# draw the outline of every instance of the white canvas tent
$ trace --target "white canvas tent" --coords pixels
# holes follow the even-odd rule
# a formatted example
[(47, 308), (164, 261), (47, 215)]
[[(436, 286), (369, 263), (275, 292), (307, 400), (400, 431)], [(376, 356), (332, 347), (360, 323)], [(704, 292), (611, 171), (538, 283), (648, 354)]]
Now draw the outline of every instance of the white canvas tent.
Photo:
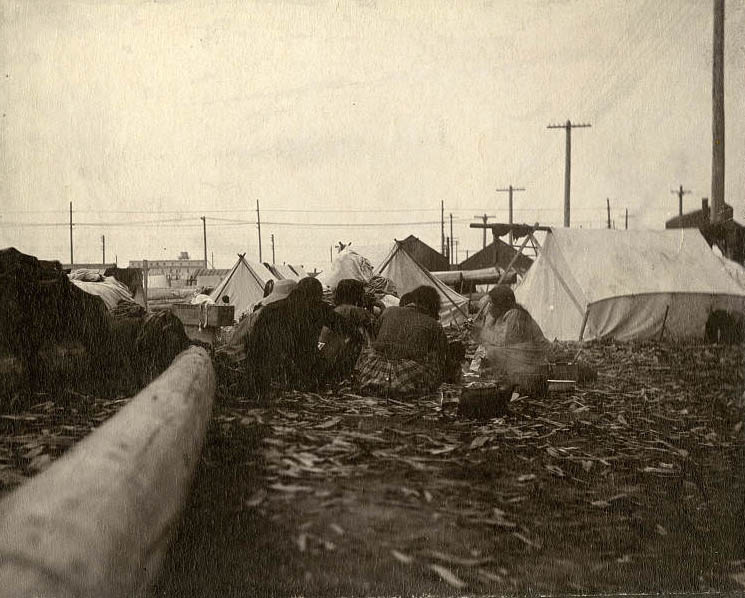
[(251, 310), (256, 303), (262, 299), (265, 285), (268, 280), (276, 280), (276, 278), (266, 267), (261, 264), (245, 259), (244, 254), (239, 254), (236, 264), (209, 296), (218, 304), (223, 305), (222, 297), (228, 296), (229, 300), (228, 304), (235, 306), (235, 318), (238, 319), (242, 314)]
[(464, 322), (467, 317), (467, 309), (468, 299), (459, 294), (435, 277), (412, 258), (401, 244), (396, 242), (390, 251), (388, 257), (376, 267), (374, 273), (392, 280), (396, 285), (399, 296), (409, 292), (422, 285), (434, 287), (438, 292), (441, 304), (440, 315), (440, 321), (442, 325)]
[(555, 228), (547, 235), (539, 256), (515, 292), (517, 300), (527, 308), (549, 339), (576, 340), (581, 336), (586, 340), (607, 337), (623, 340), (657, 338), (663, 330), (666, 338), (703, 338), (707, 316), (714, 309), (742, 310), (745, 306), (745, 293), (724, 271), (720, 262), (697, 229), (684, 229), (657, 231), (619, 231), (602, 229), (594, 230)]

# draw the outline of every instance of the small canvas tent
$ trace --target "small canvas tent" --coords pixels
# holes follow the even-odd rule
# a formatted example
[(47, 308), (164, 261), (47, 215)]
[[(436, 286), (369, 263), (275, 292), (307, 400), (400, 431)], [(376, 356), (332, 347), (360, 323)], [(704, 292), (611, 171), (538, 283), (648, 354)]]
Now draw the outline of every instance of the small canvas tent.
[(267, 264), (264, 266), (274, 275), (276, 279), (282, 280), (284, 279), (298, 281), (308, 275), (300, 275), (293, 267), (288, 264)]
[(289, 265), (285, 264), (278, 264), (274, 266), (281, 278), (291, 280), (297, 281), (301, 278)]
[(392, 280), (396, 285), (399, 296), (411, 291), (420, 286), (425, 285), (435, 288), (440, 296), (441, 307), (440, 312), (440, 322), (444, 325), (463, 322), (467, 317), (467, 309), (468, 299), (462, 296), (446, 285), (421, 266), (407, 251), (401, 242), (396, 241), (387, 258), (375, 269), (374, 273)]
[(355, 251), (350, 249), (343, 249), (335, 258), (330, 268), (319, 274), (317, 278), (324, 286), (334, 290), (339, 282), (344, 279), (352, 279), (361, 281), (365, 283), (369, 281), (373, 274), (374, 269), (371, 263), (364, 257)]
[(239, 254), (238, 259), (235, 265), (209, 296), (218, 304), (223, 305), (222, 297), (227, 296), (229, 300), (228, 305), (234, 305), (236, 319), (253, 308), (255, 304), (263, 298), (263, 291), (267, 281), (277, 278), (262, 265), (246, 259), (243, 254)]
[(657, 338), (664, 329), (665, 338), (703, 338), (707, 318), (713, 309), (742, 310), (745, 306), (745, 293), (726, 273), (698, 230), (688, 229), (657, 231), (590, 230), (557, 228), (548, 233), (538, 258), (515, 293), (518, 301), (527, 308), (549, 339), (571, 340), (610, 337), (620, 340)]
[(290, 265), (291, 269), (296, 273), (299, 278), (300, 279), (309, 277), (308, 273), (306, 272), (302, 266), (294, 265)]

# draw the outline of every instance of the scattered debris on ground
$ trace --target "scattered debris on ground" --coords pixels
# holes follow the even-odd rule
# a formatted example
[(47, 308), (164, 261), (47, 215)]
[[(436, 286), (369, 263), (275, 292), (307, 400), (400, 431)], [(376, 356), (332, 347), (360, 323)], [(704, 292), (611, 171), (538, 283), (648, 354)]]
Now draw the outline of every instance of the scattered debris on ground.
[[(745, 545), (742, 530), (745, 461), (743, 419), (743, 354), (740, 346), (590, 343), (583, 348), (582, 359), (599, 372), (597, 381), (546, 398), (514, 397), (507, 416), (487, 421), (460, 420), (455, 413), (460, 386), (446, 386), (439, 392), (409, 403), (361, 396), (348, 387), (317, 393), (286, 393), (266, 408), (222, 385), (219, 390), (208, 440), (183, 522), (152, 595), (177, 596), (208, 592), (229, 595), (261, 594), (352, 595), (418, 593), (572, 593), (583, 592), (728, 591), (739, 589), (745, 574)], [(0, 417), (0, 490), (7, 491), (46, 465), (127, 401), (69, 394), (43, 397), (23, 410)], [(568, 342), (561, 347), (573, 356), (578, 347)]]

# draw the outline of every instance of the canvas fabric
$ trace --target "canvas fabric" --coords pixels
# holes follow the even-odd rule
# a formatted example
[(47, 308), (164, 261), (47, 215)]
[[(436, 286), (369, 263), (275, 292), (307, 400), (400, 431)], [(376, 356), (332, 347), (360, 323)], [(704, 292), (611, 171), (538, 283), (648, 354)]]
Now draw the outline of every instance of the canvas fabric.
[(388, 256), (375, 270), (375, 274), (390, 279), (396, 286), (399, 296), (402, 296), (420, 286), (426, 285), (436, 289), (440, 298), (440, 323), (444, 326), (452, 324), (460, 324), (466, 320), (468, 299), (447, 286), (417, 263), (399, 243), (395, 243)]
[(71, 278), (71, 282), (86, 293), (100, 297), (104, 302), (108, 311), (112, 311), (121, 302), (134, 303), (134, 297), (127, 287), (111, 276), (109, 277), (100, 277), (99, 282), (88, 282), (85, 280)]
[(210, 296), (217, 305), (224, 305), (222, 297), (229, 296), (229, 305), (235, 306), (234, 316), (236, 320), (245, 313), (250, 313), (256, 304), (263, 298), (264, 288), (268, 280), (276, 280), (276, 277), (269, 272), (266, 267), (261, 264), (239, 257), (235, 265), (222, 281), (212, 292)]
[(373, 277), (373, 266), (366, 258), (352, 250), (345, 249), (336, 256), (329, 270), (323, 272), (317, 277), (323, 286), (333, 290), (341, 280), (350, 279), (361, 281), (367, 283)]
[(556, 228), (546, 236), (540, 255), (515, 293), (518, 302), (525, 306), (549, 339), (578, 340), (586, 316), (583, 340), (612, 337), (618, 340), (638, 340), (658, 337), (662, 331), (667, 338), (702, 338), (710, 311), (717, 309), (741, 311), (745, 308), (745, 292), (727, 273), (697, 229), (684, 229), (657, 231), (627, 231)]
[(299, 281), (302, 277), (297, 274), (289, 265), (283, 264), (278, 264), (273, 266), (279, 275), (280, 275), (282, 279), (289, 280)]

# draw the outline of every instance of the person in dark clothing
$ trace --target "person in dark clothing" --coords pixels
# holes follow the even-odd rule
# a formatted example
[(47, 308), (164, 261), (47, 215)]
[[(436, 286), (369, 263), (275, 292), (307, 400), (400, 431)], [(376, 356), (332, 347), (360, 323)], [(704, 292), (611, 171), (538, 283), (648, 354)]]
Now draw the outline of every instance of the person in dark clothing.
[(381, 316), (379, 332), (371, 347), (364, 349), (356, 365), (361, 390), (379, 396), (411, 396), (434, 391), (441, 383), (447, 367), (448, 343), (444, 331), (438, 321), (440, 304), (439, 296), (433, 287), (421, 286), (406, 295), (408, 304), (403, 307), (389, 307)]
[(282, 385), (289, 388), (317, 387), (320, 371), (318, 341), (322, 328), (326, 326), (333, 330), (356, 338), (359, 334), (353, 324), (335, 312), (331, 306), (323, 301), (323, 291), (320, 282), (314, 278), (304, 278), (285, 300), (265, 306), (259, 313), (246, 343), (247, 383), (249, 392), (264, 401), (269, 398), (272, 377), (278, 378)]
[(363, 282), (352, 279), (343, 279), (338, 283), (334, 295), (335, 306), (334, 311), (348, 320), (360, 333), (357, 340), (349, 335), (338, 333), (327, 327), (323, 328), (319, 341), (324, 380), (328, 382), (337, 382), (349, 376), (353, 370), (362, 348), (364, 337), (373, 335), (375, 318), (369, 311), (363, 308), (365, 300), (365, 288)]

